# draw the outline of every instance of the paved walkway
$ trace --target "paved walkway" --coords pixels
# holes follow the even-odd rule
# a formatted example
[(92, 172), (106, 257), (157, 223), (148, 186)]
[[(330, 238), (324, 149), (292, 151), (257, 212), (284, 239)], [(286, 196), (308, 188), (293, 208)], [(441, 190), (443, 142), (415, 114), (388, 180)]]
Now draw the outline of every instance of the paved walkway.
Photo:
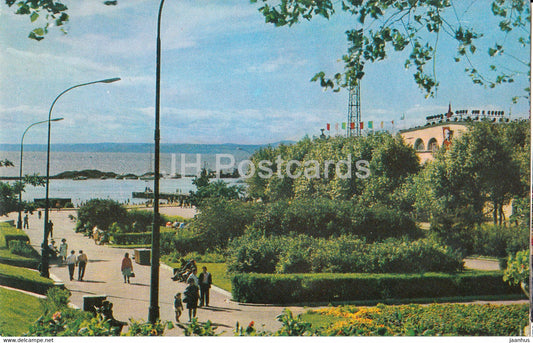
[[(76, 211), (70, 210), (50, 211), (50, 217), (54, 224), (53, 237), (58, 246), (62, 238), (67, 239), (68, 250), (83, 251), (88, 255), (89, 260), (83, 282), (77, 281), (77, 268), (74, 281), (69, 280), (68, 270), (66, 266), (53, 264), (50, 268), (51, 276), (64, 283), (71, 292), (71, 302), (82, 309), (84, 295), (107, 295), (107, 299), (113, 303), (114, 316), (119, 320), (129, 322), (129, 318), (140, 320), (147, 320), (149, 303), (150, 266), (143, 266), (134, 262), (134, 270), (136, 277), (131, 279), (131, 284), (125, 284), (120, 270), (121, 260), (126, 252), (134, 256), (133, 250), (113, 248), (103, 245), (96, 245), (93, 240), (74, 231), (75, 221), (68, 219), (69, 215), (76, 216)], [(233, 302), (229, 293), (223, 290), (211, 289), (210, 306), (198, 309), (197, 317), (202, 323), (208, 320), (220, 326), (217, 332), (225, 331), (224, 335), (232, 336), (236, 321), (245, 326), (251, 321), (255, 322), (258, 329), (264, 324), (263, 330), (276, 331), (280, 326), (275, 317), (281, 313), (285, 307), (256, 305), (244, 305)], [(176, 292), (184, 293), (185, 283), (171, 281), (172, 272), (170, 268), (162, 265), (160, 269), (160, 279), (159, 296), (160, 316), (162, 320), (174, 321), (173, 298)], [(26, 231), (29, 236), (32, 245), (38, 252), (43, 238), (43, 219), (39, 220), (35, 212), (30, 218), (30, 229)], [(176, 328), (167, 332), (168, 335), (181, 336), (183, 330)], [(303, 307), (289, 307), (295, 314), (303, 311)], [(189, 319), (186, 309), (181, 317), (181, 322), (185, 322)], [(16, 219), (16, 214), (12, 213), (8, 219)]]

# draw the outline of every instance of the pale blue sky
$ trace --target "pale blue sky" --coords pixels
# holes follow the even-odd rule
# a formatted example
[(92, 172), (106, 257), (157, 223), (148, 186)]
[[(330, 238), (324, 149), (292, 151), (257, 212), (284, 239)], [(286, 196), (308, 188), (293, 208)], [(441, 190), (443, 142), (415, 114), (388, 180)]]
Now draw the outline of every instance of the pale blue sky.
[[(316, 72), (323, 70), (331, 75), (344, 67), (338, 61), (348, 46), (344, 33), (355, 20), (345, 15), (335, 16), (330, 21), (320, 18), (293, 26), (280, 28), (267, 24), (255, 6), (246, 1), (166, 0), (162, 25), (162, 57), (161, 112), (162, 143), (227, 143), (258, 144), (299, 139), (305, 135), (318, 135), (327, 123), (335, 124), (346, 121), (348, 92), (324, 92), (318, 84), (309, 81)], [(54, 109), (54, 117), (65, 117), (64, 121), (53, 124), (53, 143), (153, 142), (155, 75), (155, 35), (158, 0), (120, 0), (117, 7), (106, 7), (98, 0), (81, 1), (68, 1), (70, 19), (67, 36), (54, 29), (40, 43), (26, 38), (32, 26), (27, 17), (14, 15), (4, 4), (0, 6), (0, 116), (4, 119), (0, 132), (0, 143), (18, 143), (25, 128), (33, 122), (46, 119), (51, 102), (62, 90), (79, 83), (120, 76), (122, 81), (112, 84), (99, 84), (76, 89), (61, 98)], [(453, 62), (453, 46), (443, 37), (440, 41), (436, 72), (441, 84), (436, 97), (427, 100), (412, 80), (412, 71), (403, 68), (406, 53), (367, 67), (362, 86), (362, 112), (364, 121), (395, 121), (397, 129), (424, 122), (425, 116), (445, 112), (450, 101), (453, 109), (499, 109), (524, 117), (529, 116), (529, 104), (524, 99), (515, 105), (511, 104), (512, 95), (522, 95), (529, 81), (524, 76), (512, 84), (490, 89), (474, 85), (463, 71), (464, 65)], [(481, 0), (469, 9), (475, 16), (467, 18), (472, 25), (491, 24), (492, 15), (482, 11), (491, 1)], [(25, 143), (45, 143), (47, 126), (34, 127), (25, 139)], [(493, 30), (485, 35), (490, 45), (502, 35)], [(525, 60), (529, 60), (529, 47), (514, 54)], [(478, 46), (484, 56), (489, 44), (481, 42)], [(488, 65), (481, 56), (477, 64)], [(407, 120), (399, 121), (403, 112)], [(467, 2), (455, 0), (460, 6)]]

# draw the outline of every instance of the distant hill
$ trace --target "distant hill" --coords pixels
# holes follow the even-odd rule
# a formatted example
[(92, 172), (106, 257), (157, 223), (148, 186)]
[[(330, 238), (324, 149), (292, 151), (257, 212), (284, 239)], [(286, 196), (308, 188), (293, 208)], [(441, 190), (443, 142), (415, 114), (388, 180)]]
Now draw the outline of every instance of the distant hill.
[[(283, 141), (269, 144), (256, 145), (232, 144), (234, 143), (220, 144), (161, 144), (161, 153), (188, 153), (195, 154), (235, 153), (235, 150), (241, 150), (250, 153), (262, 147), (271, 146), (275, 147), (281, 144), (293, 144), (293, 141)], [(149, 153), (154, 151), (154, 145), (150, 143), (96, 143), (92, 144), (52, 144), (50, 150), (60, 152), (96, 152), (119, 153)], [(24, 151), (46, 151), (48, 147), (44, 144), (24, 144)], [(20, 151), (20, 145), (18, 144), (0, 144), (0, 151)]]

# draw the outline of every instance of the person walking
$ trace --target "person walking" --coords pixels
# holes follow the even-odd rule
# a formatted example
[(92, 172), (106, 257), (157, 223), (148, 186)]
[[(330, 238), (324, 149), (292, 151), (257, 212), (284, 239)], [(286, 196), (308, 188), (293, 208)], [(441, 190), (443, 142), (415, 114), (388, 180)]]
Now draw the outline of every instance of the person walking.
[(72, 250), (70, 255), (67, 257), (66, 262), (68, 267), (70, 279), (71, 282), (73, 280), (75, 268), (77, 260), (74, 249)]
[(53, 225), (54, 225), (52, 221), (50, 219), (47, 226), (49, 237), (52, 238), (53, 238)]
[(81, 250), (80, 250), (77, 258), (78, 268), (78, 281), (83, 281), (83, 279), (88, 259), (87, 255)]
[(25, 214), (24, 218), (23, 219), (23, 229), (29, 229), (29, 221), (28, 214)]
[(63, 263), (66, 261), (68, 250), (68, 245), (65, 238), (64, 237), (61, 241), (61, 243), (59, 246), (59, 254), (61, 261), (59, 262)]
[(196, 267), (194, 267), (191, 273), (187, 279), (187, 283), (189, 283), (189, 280), (193, 280), (194, 284), (199, 288), (199, 280), (197, 275), (197, 271)]
[(200, 292), (200, 303), (199, 307), (205, 306), (209, 306), (209, 292), (211, 287), (212, 281), (212, 275), (208, 272), (207, 271), (207, 267), (203, 265), (202, 270), (202, 274), (201, 272), (199, 276)]
[(186, 288), (184, 292), (184, 301), (187, 305), (188, 312), (189, 318), (190, 323), (196, 316), (197, 309), (198, 305), (199, 294), (198, 293), (199, 289), (192, 278), (189, 278), (187, 282), (188, 282), (188, 286)]
[(130, 278), (132, 274), (133, 270), (133, 265), (128, 253), (125, 253), (125, 255), (123, 259), (122, 258), (121, 271), (122, 272), (124, 279), (124, 283), (130, 283)]

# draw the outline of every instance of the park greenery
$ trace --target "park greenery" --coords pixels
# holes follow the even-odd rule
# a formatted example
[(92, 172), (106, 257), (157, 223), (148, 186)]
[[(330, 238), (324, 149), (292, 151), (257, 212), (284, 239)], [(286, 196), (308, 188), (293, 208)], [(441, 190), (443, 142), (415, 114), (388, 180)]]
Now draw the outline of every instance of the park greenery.
[[(426, 273), (461, 273), (464, 269), (462, 259), (471, 255), (481, 255), (505, 260), (510, 256), (509, 268), (515, 268), (514, 256), (528, 247), (528, 226), (527, 195), (529, 187), (529, 127), (526, 121), (501, 124), (475, 123), (448, 148), (443, 148), (435, 154), (435, 160), (421, 166), (414, 150), (398, 136), (379, 132), (360, 137), (305, 138), (294, 144), (262, 148), (252, 155), (251, 162), (257, 165), (267, 159), (277, 168), (269, 179), (255, 175), (246, 180), (249, 191), (245, 197), (221, 181), (211, 181), (206, 170), (194, 180), (198, 190), (191, 195), (196, 197), (199, 213), (185, 227), (178, 230), (163, 228), (161, 236), (161, 250), (166, 259), (175, 263), (192, 256), (203, 262), (226, 262), (229, 274), (264, 273), (278, 274), (327, 273), (409, 274)], [(91, 200), (79, 208), (78, 227), (88, 232), (95, 226), (113, 236), (122, 244), (149, 244), (152, 218), (150, 212), (128, 211), (119, 204), (110, 200)], [(306, 160), (316, 160), (320, 163), (329, 160), (351, 160), (351, 177), (342, 177), (333, 170), (313, 179), (298, 171)], [(530, 264), (521, 262), (522, 272), (506, 272), (505, 282), (519, 286)], [(360, 160), (367, 160), (371, 177), (358, 179), (356, 164)], [(292, 170), (274, 163), (279, 155), (285, 161), (294, 160), (302, 162)], [(429, 230), (420, 229), (420, 222), (429, 222)], [(512, 215), (506, 214), (504, 206), (512, 205)]]

